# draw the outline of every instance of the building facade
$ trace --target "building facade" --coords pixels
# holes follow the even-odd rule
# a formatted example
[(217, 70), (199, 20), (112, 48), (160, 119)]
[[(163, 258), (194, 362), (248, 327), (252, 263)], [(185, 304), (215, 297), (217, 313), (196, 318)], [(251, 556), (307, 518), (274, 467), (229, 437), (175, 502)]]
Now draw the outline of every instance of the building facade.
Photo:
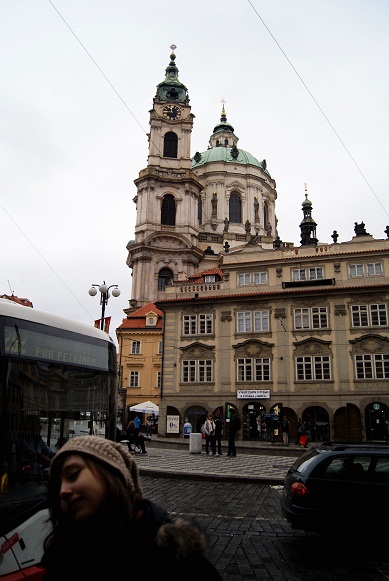
[(388, 299), (389, 239), (375, 240), (369, 235), (361, 235), (348, 242), (266, 250), (250, 246), (243, 252), (229, 252), (220, 256), (221, 280), (214, 285), (198, 282), (177, 283), (165, 290), (166, 298), (156, 303), (164, 313), (164, 337), (163, 378), (160, 405), (160, 434), (164, 426), (163, 417), (176, 414), (187, 417), (195, 427), (205, 411), (221, 407), (227, 420), (229, 407), (236, 407), (243, 420), (242, 439), (281, 440), (279, 415), (286, 415), (290, 421), (292, 442), (296, 436), (299, 417), (306, 422), (312, 440), (387, 440), (389, 413), (389, 350)]
[(158, 405), (161, 386), (162, 358), (162, 318), (163, 314), (153, 303), (149, 303), (140, 308), (129, 312), (127, 316), (116, 330), (119, 347), (118, 365), (119, 373), (118, 424), (124, 429), (135, 414), (130, 413), (129, 407), (149, 400)]
[(175, 436), (181, 432), (186, 417), (197, 432), (205, 413), (220, 408), (226, 421), (225, 437), (228, 432), (229, 408), (235, 407), (243, 419), (242, 439), (281, 439), (279, 423), (281, 413), (289, 418), (293, 440), (299, 417), (305, 421), (312, 439), (386, 440), (389, 417), (388, 269), (389, 227), (384, 231), (387, 238), (376, 240), (366, 232), (364, 225), (355, 223), (355, 237), (339, 244), (335, 229), (330, 244), (319, 243), (307, 191), (303, 202), (300, 247), (280, 239), (276, 211), (277, 189), (265, 159), (260, 160), (238, 146), (239, 140), (223, 106), (219, 123), (214, 127), (207, 150), (190, 155), (190, 147), (194, 118), (191, 110), (187, 88), (179, 81), (173, 45), (164, 81), (158, 85), (150, 115), (149, 151), (147, 167), (141, 170), (137, 179), (135, 238), (128, 243), (127, 265), (132, 269), (133, 283), (128, 315), (151, 303), (163, 312), (163, 342), (159, 397), (153, 400), (160, 405), (159, 434)]

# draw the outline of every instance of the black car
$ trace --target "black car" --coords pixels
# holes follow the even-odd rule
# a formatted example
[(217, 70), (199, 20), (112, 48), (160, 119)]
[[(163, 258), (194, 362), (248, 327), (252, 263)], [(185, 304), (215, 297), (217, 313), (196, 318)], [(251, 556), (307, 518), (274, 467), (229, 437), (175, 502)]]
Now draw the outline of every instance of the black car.
[(368, 531), (373, 529), (378, 522), (386, 523), (389, 516), (389, 446), (384, 444), (360, 444), (324, 443), (317, 446), (312, 446), (297, 459), (288, 471), (284, 483), (281, 499), (281, 511), (284, 518), (291, 524), (292, 528), (320, 532), (339, 531), (343, 529)]

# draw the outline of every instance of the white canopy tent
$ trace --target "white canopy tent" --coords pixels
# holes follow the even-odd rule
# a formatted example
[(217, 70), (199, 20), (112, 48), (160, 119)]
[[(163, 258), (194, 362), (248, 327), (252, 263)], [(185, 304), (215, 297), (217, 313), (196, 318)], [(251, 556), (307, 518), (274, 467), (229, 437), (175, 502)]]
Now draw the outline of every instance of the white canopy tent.
[(145, 413), (149, 413), (157, 415), (159, 414), (159, 406), (150, 401), (145, 401), (147, 402), (140, 403), (129, 408), (131, 412)]

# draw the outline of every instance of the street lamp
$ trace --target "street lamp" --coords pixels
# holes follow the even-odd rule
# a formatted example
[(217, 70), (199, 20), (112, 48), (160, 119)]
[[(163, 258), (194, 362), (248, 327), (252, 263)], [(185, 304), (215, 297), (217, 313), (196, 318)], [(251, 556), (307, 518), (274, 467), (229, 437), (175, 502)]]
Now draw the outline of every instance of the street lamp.
[(109, 290), (113, 287), (112, 294), (114, 297), (118, 297), (120, 295), (120, 291), (117, 285), (112, 285), (108, 287), (104, 280), (102, 285), (93, 284), (89, 291), (88, 291), (90, 296), (96, 296), (97, 292), (97, 288), (101, 295), (100, 300), (101, 308), (102, 306), (101, 315), (100, 326), (101, 330), (104, 330), (104, 324), (105, 308), (108, 303), (110, 296)]

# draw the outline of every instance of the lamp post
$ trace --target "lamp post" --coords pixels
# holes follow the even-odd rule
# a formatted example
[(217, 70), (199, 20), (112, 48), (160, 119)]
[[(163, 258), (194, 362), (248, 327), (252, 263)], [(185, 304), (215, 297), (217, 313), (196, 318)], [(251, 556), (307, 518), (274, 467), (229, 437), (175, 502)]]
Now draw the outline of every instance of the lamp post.
[(102, 285), (93, 284), (89, 291), (88, 291), (90, 296), (96, 296), (98, 290), (101, 295), (100, 299), (101, 309), (101, 315), (100, 326), (101, 330), (104, 330), (104, 325), (105, 309), (109, 299), (110, 295), (109, 290), (113, 287), (112, 294), (114, 297), (118, 297), (120, 295), (120, 291), (117, 285), (112, 285), (108, 287), (104, 280)]

